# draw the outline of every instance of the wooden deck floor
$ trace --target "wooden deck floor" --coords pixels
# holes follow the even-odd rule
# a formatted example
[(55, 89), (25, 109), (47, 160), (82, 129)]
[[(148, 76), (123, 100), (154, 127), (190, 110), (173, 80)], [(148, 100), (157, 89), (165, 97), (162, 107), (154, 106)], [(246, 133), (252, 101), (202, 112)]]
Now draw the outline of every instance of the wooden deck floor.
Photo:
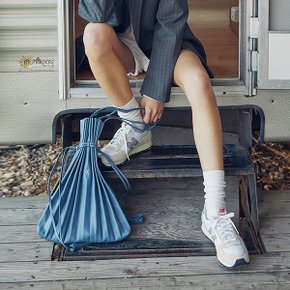
[(290, 289), (290, 192), (285, 191), (261, 192), (259, 206), (260, 210), (261, 234), (267, 253), (260, 255), (251, 255), (251, 264), (233, 272), (218, 266), (215, 256), (173, 257), (87, 261), (54, 262), (50, 260), (52, 245), (40, 239), (36, 233), (36, 224), (46, 202), (46, 197), (18, 198), (1, 198), (0, 203), (0, 289), (98, 289), (272, 289)]

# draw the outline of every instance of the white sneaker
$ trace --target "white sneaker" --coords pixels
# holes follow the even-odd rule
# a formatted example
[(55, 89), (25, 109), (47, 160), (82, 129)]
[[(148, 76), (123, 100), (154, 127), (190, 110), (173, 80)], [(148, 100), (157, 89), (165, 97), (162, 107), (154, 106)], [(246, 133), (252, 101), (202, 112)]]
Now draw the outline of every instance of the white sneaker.
[(236, 267), (244, 265), (249, 263), (249, 256), (248, 251), (234, 224), (231, 219), (234, 215), (234, 213), (227, 214), (223, 209), (220, 213), (220, 215), (214, 218), (208, 218), (206, 212), (205, 206), (201, 216), (202, 220), (202, 230), (205, 235), (214, 243), (216, 250), (218, 260), (221, 264), (227, 268), (232, 269)]
[[(108, 155), (113, 162), (117, 165), (123, 164), (125, 161), (130, 159), (129, 157), (133, 155), (141, 152), (151, 148), (152, 144), (152, 134), (150, 130), (141, 132), (135, 130), (129, 125), (123, 122), (121, 127), (115, 134), (111, 141), (101, 149), (104, 153)], [(107, 160), (100, 154), (101, 162), (106, 166), (110, 166)]]

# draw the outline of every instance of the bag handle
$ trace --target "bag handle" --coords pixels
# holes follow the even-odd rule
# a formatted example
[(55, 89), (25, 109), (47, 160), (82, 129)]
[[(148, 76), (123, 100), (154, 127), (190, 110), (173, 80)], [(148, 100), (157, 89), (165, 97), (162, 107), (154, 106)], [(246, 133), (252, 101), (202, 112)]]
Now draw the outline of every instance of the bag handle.
[[(63, 148), (58, 157), (51, 170), (49, 175), (47, 188), (48, 196), (48, 201), (50, 213), (52, 220), (53, 229), (56, 236), (61, 244), (65, 247), (66, 246), (62, 238), (61, 225), (61, 219), (59, 225), (59, 231), (57, 228), (54, 217), (53, 212), (52, 205), (52, 201), (51, 197), (52, 195), (50, 187), (51, 187), (51, 180), (61, 156), (63, 156), (60, 172), (58, 191), (59, 196), (60, 200), (62, 197), (61, 190), (62, 178), (63, 178), (64, 162), (63, 161), (65, 157), (69, 150), (76, 150), (81, 147), (75, 146), (69, 146), (64, 148)], [(154, 128), (157, 124), (159, 122), (155, 122), (148, 125), (145, 124), (144, 129), (141, 129), (135, 125), (140, 124), (144, 124), (143, 122), (133, 121), (116, 116), (117, 111), (128, 112), (135, 110), (141, 110), (141, 108), (131, 109), (127, 110), (121, 109), (117, 109), (114, 107), (105, 107), (94, 112), (89, 118), (98, 118), (102, 120), (104, 124), (110, 120), (118, 120), (126, 123), (134, 128), (134, 129), (142, 132)], [(127, 194), (130, 190), (130, 185), (128, 180), (124, 173), (119, 169), (109, 157), (108, 155), (103, 152), (96, 144), (82, 144), (82, 146), (91, 146), (96, 147), (98, 153), (102, 155), (110, 165), (117, 175), (121, 181), (125, 188), (125, 192), (122, 197), (123, 200), (120, 201), (120, 203), (125, 203), (125, 201)], [(98, 117), (99, 114), (109, 110), (113, 110), (102, 117)], [(61, 208), (60, 203), (58, 207), (59, 215), (59, 219), (61, 216)], [(104, 182), (105, 182), (101, 173), (99, 167), (97, 167), (98, 170)], [(143, 221), (143, 217), (141, 214), (139, 218), (140, 221), (136, 223)]]
[[(153, 122), (149, 124), (145, 124), (144, 122), (137, 121), (133, 121), (128, 119), (122, 118), (115, 114), (119, 111), (124, 112), (124, 113), (138, 110), (142, 110), (143, 108), (124, 109), (113, 107), (105, 107), (95, 111), (90, 117), (91, 118), (99, 118), (102, 122), (102, 130), (105, 125), (105, 123), (111, 120), (117, 120), (123, 122), (124, 122), (129, 125), (137, 131), (142, 132), (153, 129), (158, 123), (158, 120), (157, 122)], [(99, 149), (99, 153), (103, 156), (110, 165), (121, 180), (126, 190), (119, 201), (122, 207), (126, 202), (127, 196), (127, 194), (130, 190), (130, 186), (129, 182), (127, 178), (123, 173), (112, 161), (108, 155), (107, 155)], [(108, 112), (106, 111), (111, 110), (111, 112), (106, 114), (103, 116), (99, 117), (100, 114), (104, 112)], [(144, 125), (143, 129), (136, 125)], [(140, 222), (136, 222), (134, 223), (138, 223)]]
[[(132, 112), (130, 111), (145, 110), (142, 108), (124, 109), (113, 107), (105, 107), (95, 111), (90, 117), (91, 118), (98, 118), (103, 121), (104, 124), (110, 120), (117, 120), (123, 122), (124, 122), (132, 127), (137, 131), (142, 132), (153, 129), (159, 122), (160, 121), (153, 122), (149, 124), (145, 124), (144, 122), (136, 121), (134, 121), (116, 116), (116, 113), (119, 111), (125, 113)], [(109, 111), (107, 110), (111, 110), (111, 112), (106, 114), (103, 116), (99, 117), (99, 115), (103, 112)], [(145, 125), (144, 126), (143, 130), (139, 126), (135, 126), (139, 124)]]
[[(107, 154), (102, 151), (101, 148), (97, 147), (97, 152), (101, 154), (106, 160), (110, 165), (119, 178), (123, 184), (126, 192), (129, 192), (130, 190), (130, 185), (128, 180), (124, 173), (120, 170), (110, 158)], [(98, 169), (100, 173), (102, 173), (101, 172), (98, 166)], [(101, 176), (103, 175), (99, 175)]]
[[(104, 107), (100, 109), (94, 110), (96, 111), (92, 114), (91, 114), (90, 118), (98, 118), (109, 117), (117, 112), (117, 108), (112, 106), (108, 107)], [(105, 115), (100, 117), (99, 115), (102, 113), (106, 113)], [(112, 112), (107, 112), (110, 111)]]

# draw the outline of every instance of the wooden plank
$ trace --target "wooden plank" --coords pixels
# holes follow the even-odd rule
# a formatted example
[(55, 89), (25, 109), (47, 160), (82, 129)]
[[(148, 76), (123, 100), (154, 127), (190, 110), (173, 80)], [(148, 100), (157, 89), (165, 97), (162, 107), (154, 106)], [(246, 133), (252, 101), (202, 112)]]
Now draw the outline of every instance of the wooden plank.
[(13, 226), (9, 225), (11, 226), (0, 226), (0, 246), (1, 244), (14, 243), (23, 243), (40, 242), (40, 241), (44, 242), (37, 234), (37, 229), (36, 225), (29, 225)]
[(1, 198), (0, 203), (0, 209), (43, 209), (47, 203), (47, 197), (45, 196), (35, 196), (33, 197), (17, 197)]
[[(133, 226), (131, 238), (138, 239), (160, 239), (183, 240), (206, 241), (206, 239), (201, 231), (201, 222), (200, 218), (204, 203), (202, 178), (188, 179), (177, 180), (171, 179), (153, 180), (149, 182), (144, 187), (144, 182), (132, 181), (132, 192), (128, 197), (128, 203), (126, 206), (127, 212), (131, 214), (138, 212), (143, 213), (145, 218), (144, 224)], [(229, 208), (237, 212), (239, 207), (238, 194), (238, 177), (227, 177), (228, 186), (227, 191)]]
[(263, 234), (261, 235), (265, 248), (267, 252), (276, 252), (289, 251), (290, 253), (290, 233), (285, 234), (281, 234), (279, 233), (277, 234)]
[(203, 275), (197, 276), (187, 276), (155, 277), (116, 279), (98, 279), (76, 280), (44, 281), (46, 282), (32, 282), (6, 283), (0, 284), (0, 289), (6, 289), (29, 290), (33, 289), (42, 290), (52, 289), (57, 290), (85, 290), (106, 289), (110, 290), (117, 289), (174, 289), (178, 290), (207, 289), (218, 289), (229, 290), (236, 289), (238, 290), (243, 289), (288, 290), (290, 287), (289, 274), (285, 272), (259, 273), (248, 273), (246, 274), (238, 273), (238, 277), (234, 273), (228, 272), (227, 274), (215, 275), (211, 275), (209, 280), (207, 276)]
[(290, 251), (290, 210), (290, 206), (289, 191), (273, 191), (269, 192), (264, 192), (260, 193), (260, 201), (259, 205), (260, 219), (260, 230), (261, 238), (264, 244), (265, 248), (267, 252), (273, 252)]
[[(197, 177), (193, 178), (170, 178), (154, 179), (146, 180), (146, 185), (144, 185), (144, 180), (134, 179), (130, 179), (131, 188), (133, 192), (140, 194), (145, 194), (146, 192), (157, 191), (161, 194), (165, 194), (169, 191), (175, 192), (176, 191), (189, 191), (189, 194), (194, 194), (199, 199), (203, 200), (204, 192), (203, 181), (203, 177)], [(227, 185), (226, 190), (227, 198), (231, 199), (232, 198), (237, 198), (237, 196), (233, 196), (232, 192), (238, 188), (238, 184), (239, 177), (233, 176), (226, 176), (226, 181)]]
[(262, 217), (264, 218), (260, 218), (260, 233), (263, 234), (279, 234), (290, 233), (290, 217)]
[(269, 202), (264, 202), (259, 205), (259, 213), (260, 217), (290, 217), (290, 201), (285, 201), (275, 200), (277, 201)]
[(36, 225), (40, 217), (43, 212), (43, 209), (1, 209), (0, 212), (0, 226), (5, 225), (28, 225), (28, 224), (32, 225)]
[[(194, 33), (201, 41), (205, 47), (207, 54), (209, 66), (213, 71), (216, 77), (233, 77), (238, 75), (238, 38), (234, 35), (229, 26), (228, 19), (229, 12), (228, 11), (228, 1), (201, 1), (189, 1), (190, 11), (188, 22)], [(223, 42), (219, 40), (223, 38)], [(227, 51), (229, 55), (225, 55)], [(207, 5), (213, 5), (210, 7)], [(222, 7), (219, 5), (225, 5)]]
[(32, 261), (49, 261), (51, 256), (52, 250), (52, 243), (47, 242), (45, 243), (39, 242), (37, 243), (27, 243), (11, 244), (13, 243), (5, 244), (1, 244), (0, 249), (0, 263), (9, 262), (16, 262), (23, 261), (27, 262)]
[[(171, 179), (163, 180), (153, 180), (147, 183), (145, 188), (142, 181), (131, 181), (132, 191), (129, 195), (127, 208), (133, 213), (140, 212), (144, 213), (146, 221), (144, 225), (133, 227), (133, 232), (132, 237), (141, 238), (180, 239), (197, 239), (199, 240), (204, 239), (200, 229), (200, 217), (203, 206), (203, 192), (202, 179), (187, 179), (175, 180)], [(33, 203), (35, 199), (29, 202), (24, 199), (18, 199), (18, 202), (13, 203), (11, 199), (7, 199), (6, 206), (2, 206), (0, 213), (0, 225), (36, 225), (43, 211), (43, 208), (35, 208)], [(233, 208), (238, 206), (237, 195), (238, 197), (238, 186), (236, 177), (228, 177), (228, 183), (229, 205)], [(6, 228), (2, 228), (5, 232), (4, 235), (7, 235)], [(22, 208), (18, 208), (18, 204), (21, 204)], [(198, 220), (198, 222), (193, 222), (193, 220)], [(41, 199), (42, 204), (45, 201)], [(12, 208), (15, 204), (16, 208)]]
[(42, 262), (0, 263), (0, 282), (4, 283), (15, 282), (21, 282), (54, 281), (92, 279), (120, 279), (152, 277), (193, 276), (191, 275), (211, 275), (235, 273), (269, 273), (277, 271), (289, 273), (290, 257), (290, 252), (283, 252), (279, 255), (274, 255), (268, 254), (251, 256), (251, 263), (237, 271), (231, 272), (219, 266), (214, 256), (200, 257), (155, 258), (149, 259), (136, 259), (112, 260), (64, 262), (60, 263), (56, 262)]
[(259, 203), (268, 202), (273, 202), (278, 200), (281, 201), (290, 201), (290, 190), (279, 190), (281, 191), (276, 190), (274, 191), (263, 191), (259, 192)]
[[(171, 239), (175, 240), (179, 239), (190, 240), (197, 236), (202, 237), (200, 234), (200, 217), (203, 205), (202, 202), (203, 198), (199, 195), (200, 189), (200, 184), (195, 188), (190, 186), (190, 182), (183, 184), (169, 180), (168, 182), (162, 181), (158, 184), (155, 182), (149, 182), (148, 186), (144, 187), (140, 187), (140, 183), (135, 184), (138, 186), (133, 186), (134, 194), (130, 194), (126, 207), (130, 213), (139, 212), (143, 213), (145, 218), (144, 224), (136, 226), (133, 225), (131, 238), (135, 238), (142, 239), (146, 238), (153, 239)], [(199, 222), (191, 222), (195, 220)]]
[[(206, 240), (200, 229), (200, 217), (203, 205), (203, 189), (201, 179), (192, 180), (187, 178), (186, 180), (177, 182), (173, 180), (152, 181), (147, 183), (145, 189), (143, 182), (132, 181), (132, 193), (129, 195), (127, 208), (133, 213), (137, 211), (144, 213), (146, 221), (143, 225), (137, 226), (133, 226), (132, 238), (177, 239), (205, 241)], [(10, 208), (15, 204), (8, 202), (6, 204), (7, 209), (3, 208), (0, 212), (0, 225), (36, 225), (43, 210), (39, 209), (31, 208), (32, 203), (27, 203), (24, 198), (19, 200), (24, 208)], [(228, 193), (232, 195), (228, 197), (229, 205), (235, 204), (231, 208), (237, 205), (237, 184), (235, 176), (228, 178)], [(21, 237), (29, 240), (27, 241), (35, 240), (35, 235), (31, 236), (33, 233), (33, 228), (23, 229), (12, 228), (20, 234), (14, 237), (19, 243)], [(4, 232), (3, 242), (11, 241), (13, 233), (10, 229), (0, 227), (0, 232)], [(235, 198), (232, 193), (236, 193)], [(26, 233), (21, 233), (22, 229)]]

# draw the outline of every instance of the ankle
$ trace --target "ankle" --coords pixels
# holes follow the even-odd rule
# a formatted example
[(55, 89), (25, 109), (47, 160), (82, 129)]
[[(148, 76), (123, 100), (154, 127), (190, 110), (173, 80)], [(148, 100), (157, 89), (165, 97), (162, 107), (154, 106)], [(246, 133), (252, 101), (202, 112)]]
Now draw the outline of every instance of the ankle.
[(135, 131), (141, 130), (143, 130), (145, 125), (141, 114), (139, 105), (135, 98), (133, 97), (131, 100), (124, 105), (119, 107), (117, 107), (118, 111), (118, 114), (120, 118), (127, 120), (130, 122), (132, 122), (132, 127), (136, 126), (134, 127), (139, 128)]
[(225, 180), (225, 176), (224, 171), (220, 170), (214, 170), (210, 171), (205, 171), (203, 172), (204, 180), (204, 188), (205, 196), (204, 194), (205, 201), (205, 205), (207, 210), (207, 214), (211, 217), (218, 216), (220, 212), (221, 209), (225, 210), (226, 206), (225, 199), (225, 187), (226, 185)]

